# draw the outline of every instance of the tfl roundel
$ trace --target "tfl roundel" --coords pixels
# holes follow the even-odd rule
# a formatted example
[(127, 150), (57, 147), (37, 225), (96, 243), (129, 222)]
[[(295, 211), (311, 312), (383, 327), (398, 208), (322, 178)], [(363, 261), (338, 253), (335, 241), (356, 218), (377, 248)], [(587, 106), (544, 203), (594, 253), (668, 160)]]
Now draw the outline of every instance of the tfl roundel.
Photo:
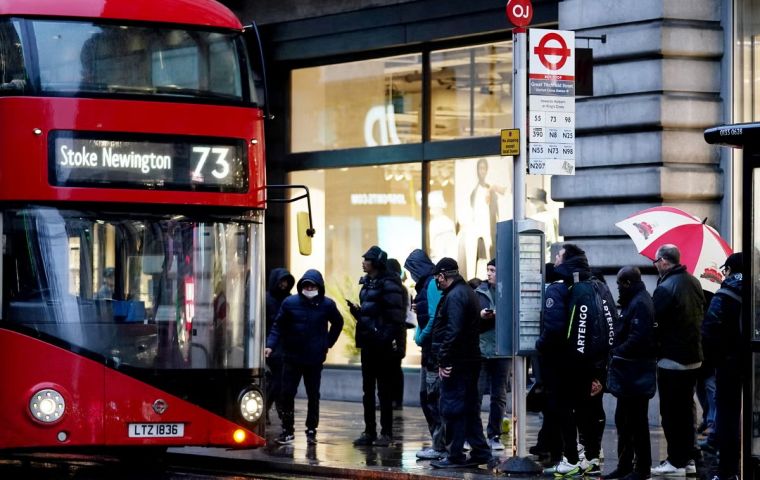
[(509, 0), (506, 9), (507, 16), (510, 22), (517, 27), (525, 27), (529, 25), (533, 16), (533, 8), (530, 0)]

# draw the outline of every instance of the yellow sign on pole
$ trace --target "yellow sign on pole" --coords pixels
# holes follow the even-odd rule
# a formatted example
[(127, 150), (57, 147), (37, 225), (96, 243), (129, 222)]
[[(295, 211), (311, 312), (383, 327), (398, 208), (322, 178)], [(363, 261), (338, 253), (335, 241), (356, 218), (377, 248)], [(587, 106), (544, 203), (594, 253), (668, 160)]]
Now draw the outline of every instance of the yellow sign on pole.
[(520, 145), (520, 130), (516, 128), (514, 129), (501, 129), (501, 156), (514, 156), (519, 155)]

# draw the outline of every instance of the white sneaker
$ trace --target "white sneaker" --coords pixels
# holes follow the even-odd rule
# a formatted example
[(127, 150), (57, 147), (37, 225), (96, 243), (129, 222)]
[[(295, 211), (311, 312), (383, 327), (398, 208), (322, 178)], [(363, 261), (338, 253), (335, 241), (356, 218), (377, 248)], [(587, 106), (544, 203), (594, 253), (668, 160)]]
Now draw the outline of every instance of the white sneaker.
[(580, 462), (580, 467), (584, 475), (588, 474), (589, 475), (601, 475), (600, 460), (596, 458), (590, 460), (585, 459)]
[(465, 441), (463, 445), (463, 449), (464, 451), (468, 451), (471, 450), (471, 446), (470, 446), (469, 442)]
[(434, 460), (442, 458), (445, 456), (446, 452), (437, 451), (431, 447), (426, 447), (416, 452), (416, 457), (420, 459), (429, 460)]
[(577, 443), (577, 448), (579, 461), (581, 461), (585, 460), (585, 449), (584, 445), (579, 443), (578, 445)]
[(581, 471), (580, 462), (573, 464), (565, 461), (561, 461), (553, 468), (555, 469), (554, 474), (556, 476), (565, 476), (580, 475)]
[(697, 473), (696, 464), (694, 459), (690, 460), (689, 461), (685, 468), (685, 474), (689, 476), (695, 476)]
[(491, 450), (495, 450), (500, 451), (505, 449), (504, 445), (501, 442), (498, 436), (496, 436), (488, 440), (488, 444), (491, 449)]
[(686, 472), (684, 467), (677, 468), (671, 464), (668, 460), (663, 460), (659, 466), (651, 468), (651, 475), (668, 476), (685, 476)]

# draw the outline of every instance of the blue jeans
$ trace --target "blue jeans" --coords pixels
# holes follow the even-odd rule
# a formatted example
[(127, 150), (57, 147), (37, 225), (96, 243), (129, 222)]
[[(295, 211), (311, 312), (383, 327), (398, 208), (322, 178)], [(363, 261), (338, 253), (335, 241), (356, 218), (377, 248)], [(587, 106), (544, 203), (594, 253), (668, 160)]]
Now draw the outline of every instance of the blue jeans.
[(506, 411), (507, 395), (507, 387), (511, 370), (512, 358), (487, 358), (482, 361), (478, 384), (478, 405), (482, 405), (483, 394), (488, 390), (490, 398), (489, 418), (486, 430), (488, 438), (499, 437), (502, 433), (502, 421)]

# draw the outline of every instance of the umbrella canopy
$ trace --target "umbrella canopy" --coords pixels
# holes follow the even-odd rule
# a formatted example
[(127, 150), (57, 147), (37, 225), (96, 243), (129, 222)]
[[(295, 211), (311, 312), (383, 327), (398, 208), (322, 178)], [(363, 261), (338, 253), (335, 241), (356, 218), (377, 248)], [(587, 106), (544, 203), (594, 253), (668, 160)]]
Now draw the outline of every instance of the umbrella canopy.
[(677, 245), (681, 253), (681, 262), (690, 273), (697, 277), (705, 290), (712, 292), (717, 291), (724, 277), (719, 268), (732, 252), (728, 244), (723, 240), (715, 229), (705, 224), (707, 222), (674, 207), (661, 206), (640, 211), (617, 223), (615, 225), (625, 231), (633, 240), (639, 253), (653, 260), (660, 245), (669, 244)]

